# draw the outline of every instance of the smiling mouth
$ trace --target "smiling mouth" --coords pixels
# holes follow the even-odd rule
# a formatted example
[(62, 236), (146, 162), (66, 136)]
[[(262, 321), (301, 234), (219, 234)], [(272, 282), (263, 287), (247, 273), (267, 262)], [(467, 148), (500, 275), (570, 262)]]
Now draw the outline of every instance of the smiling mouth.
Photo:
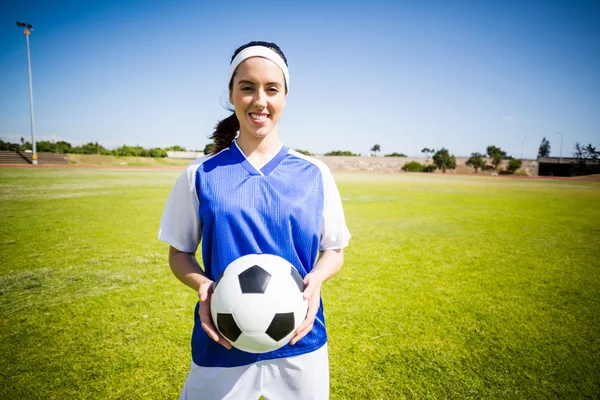
[(261, 122), (266, 121), (269, 116), (269, 114), (263, 113), (250, 113), (249, 115), (252, 120), (257, 122)]

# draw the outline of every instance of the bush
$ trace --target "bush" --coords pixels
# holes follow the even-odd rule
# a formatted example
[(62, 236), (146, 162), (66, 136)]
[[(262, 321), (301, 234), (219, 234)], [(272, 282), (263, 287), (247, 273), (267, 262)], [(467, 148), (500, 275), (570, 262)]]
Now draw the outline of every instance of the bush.
[(506, 171), (512, 174), (514, 174), (522, 165), (522, 161), (517, 159), (512, 158), (511, 160), (510, 158)]
[(147, 156), (150, 157), (159, 158), (163, 158), (167, 156), (166, 151), (163, 150), (159, 148), (152, 148), (147, 151)]
[(394, 153), (384, 155), (384, 157), (408, 157), (405, 154), (401, 153), (394, 152)]
[(358, 154), (355, 154), (349, 151), (341, 151), (337, 150), (339, 151), (332, 151), (325, 154), (325, 156), (358, 156)]
[(203, 151), (205, 155), (212, 154), (214, 147), (214, 143), (209, 143), (204, 147)]
[(437, 169), (436, 165), (432, 164), (428, 164), (430, 165), (425, 165), (423, 169), (423, 172), (427, 172), (430, 173), (435, 172), (436, 168)]
[(295, 149), (296, 152), (297, 150), (297, 152), (307, 156), (314, 156), (314, 154), (306, 150), (300, 149)]
[(407, 172), (423, 172), (425, 168), (425, 166), (424, 166), (418, 162), (414, 161), (413, 161), (406, 163), (401, 169)]

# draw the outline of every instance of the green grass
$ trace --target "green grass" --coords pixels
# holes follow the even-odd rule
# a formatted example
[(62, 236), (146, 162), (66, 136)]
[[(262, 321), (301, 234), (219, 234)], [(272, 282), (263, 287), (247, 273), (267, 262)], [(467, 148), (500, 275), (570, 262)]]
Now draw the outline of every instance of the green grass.
[(145, 166), (150, 167), (181, 166), (187, 166), (194, 159), (181, 159), (165, 157), (163, 158), (143, 157), (129, 156), (116, 156), (87, 154), (66, 154), (69, 164), (73, 165), (96, 166), (110, 166), (114, 167), (127, 166)]
[[(348, 221), (353, 236), (343, 271), (323, 288), (330, 343), (332, 399), (498, 399), (599, 398), (600, 392), (600, 186), (599, 182), (532, 180), (411, 174), (392, 175), (336, 174)], [(67, 399), (177, 398), (190, 362), (189, 343), (196, 295), (173, 277), (167, 265), (167, 246), (155, 239), (161, 212), (178, 171), (0, 169), (0, 399)]]

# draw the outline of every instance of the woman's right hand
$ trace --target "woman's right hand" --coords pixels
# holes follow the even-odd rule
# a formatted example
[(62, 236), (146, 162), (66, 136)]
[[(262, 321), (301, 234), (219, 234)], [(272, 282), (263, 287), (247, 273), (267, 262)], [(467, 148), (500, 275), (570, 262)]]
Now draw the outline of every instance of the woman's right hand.
[(201, 322), (201, 326), (211, 339), (212, 339), (228, 349), (231, 349), (231, 344), (219, 334), (213, 323), (211, 316), (210, 305), (211, 297), (214, 290), (215, 283), (211, 280), (200, 285), (198, 293), (200, 302), (199, 307), (199, 315)]

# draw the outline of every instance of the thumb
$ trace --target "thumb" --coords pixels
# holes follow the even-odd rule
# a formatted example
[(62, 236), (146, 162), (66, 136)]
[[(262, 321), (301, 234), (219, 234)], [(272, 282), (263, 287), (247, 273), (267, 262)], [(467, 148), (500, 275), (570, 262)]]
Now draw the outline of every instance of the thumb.
[(203, 302), (207, 299), (210, 292), (210, 290), (212, 286), (212, 282), (206, 282), (202, 284), (201, 284), (199, 288), (199, 298), (201, 302)]
[(307, 276), (305, 279), (305, 288), (303, 294), (304, 299), (308, 299), (311, 298), (317, 288), (318, 285), (317, 285), (311, 281), (311, 279)]

